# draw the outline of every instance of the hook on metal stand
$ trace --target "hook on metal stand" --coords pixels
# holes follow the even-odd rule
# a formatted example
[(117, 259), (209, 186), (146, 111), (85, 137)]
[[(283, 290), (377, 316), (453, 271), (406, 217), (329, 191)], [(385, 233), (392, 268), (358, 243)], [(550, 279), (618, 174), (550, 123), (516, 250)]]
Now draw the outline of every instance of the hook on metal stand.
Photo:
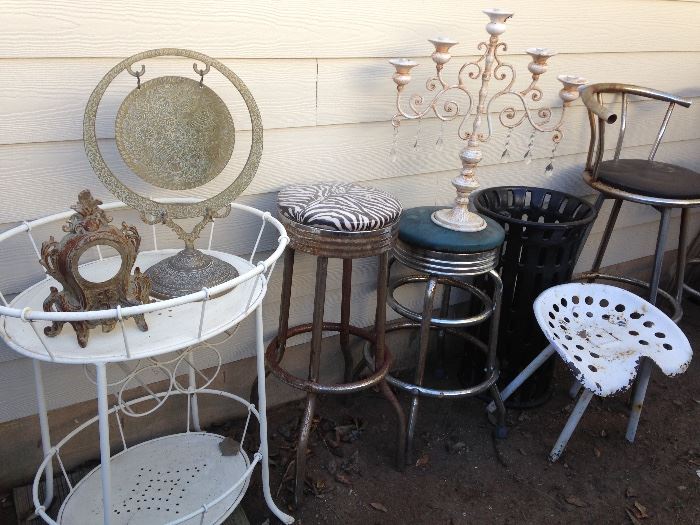
[(199, 76), (200, 74), (200, 84), (199, 82), (200, 87), (203, 87), (203, 81), (204, 75), (206, 75), (210, 70), (210, 66), (209, 64), (205, 64), (205, 68), (203, 69), (198, 68), (197, 63), (193, 63), (193, 69)]
[(145, 65), (141, 64), (140, 71), (136, 72), (132, 70), (130, 65), (126, 68), (128, 73), (133, 76), (137, 78), (137, 89), (140, 89), (141, 85), (141, 81), (140, 78), (145, 72)]

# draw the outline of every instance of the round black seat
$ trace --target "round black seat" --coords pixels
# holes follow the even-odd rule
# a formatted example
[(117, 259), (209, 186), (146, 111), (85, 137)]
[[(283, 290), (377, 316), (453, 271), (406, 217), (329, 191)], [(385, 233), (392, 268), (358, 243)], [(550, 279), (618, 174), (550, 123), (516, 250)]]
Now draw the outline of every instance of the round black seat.
[(620, 159), (601, 162), (598, 171), (598, 180), (608, 185), (633, 193), (651, 197), (670, 199), (700, 199), (700, 173), (680, 166), (661, 162), (641, 159)]

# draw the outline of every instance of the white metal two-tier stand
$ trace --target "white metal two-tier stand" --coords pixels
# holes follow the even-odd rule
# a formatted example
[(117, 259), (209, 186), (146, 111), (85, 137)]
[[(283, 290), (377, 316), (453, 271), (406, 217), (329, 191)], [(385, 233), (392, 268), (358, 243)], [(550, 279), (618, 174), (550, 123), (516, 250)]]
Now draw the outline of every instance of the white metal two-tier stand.
[[(0, 291), (0, 335), (13, 350), (33, 359), (44, 460), (39, 467), (33, 483), (33, 499), (37, 514), (50, 524), (97, 525), (221, 524), (241, 502), (256, 464), (261, 464), (264, 499), (273, 513), (286, 524), (295, 520), (280, 510), (272, 500), (269, 483), (262, 304), (270, 274), (289, 241), (283, 226), (267, 212), (233, 203), (233, 209), (257, 218), (262, 223), (249, 259), (212, 249), (213, 225), (207, 252), (235, 265), (239, 276), (216, 287), (173, 299), (126, 308), (76, 313), (44, 312), (41, 305), (51, 286), (61, 286), (48, 277), (23, 291), (8, 303)], [(51, 442), (40, 362), (84, 365), (88, 377), (96, 384), (97, 415), (76, 428), (56, 444)], [(221, 355), (210, 339), (229, 333), (255, 310), (258, 395), (257, 407), (235, 394), (209, 388), (221, 366)], [(128, 442), (123, 422), (124, 418), (145, 417), (155, 412), (170, 396), (187, 396), (187, 408), (183, 431), (136, 444)], [(220, 435), (202, 431), (199, 420), (199, 396), (219, 396), (244, 405), (248, 413), (239, 446)], [(77, 435), (97, 423), (99, 430), (100, 465), (73, 486), (64, 466), (60, 451)], [(87, 348), (79, 348), (73, 329), (66, 327), (58, 337), (47, 337), (42, 329), (53, 321), (89, 320), (116, 319), (117, 327), (107, 334), (93, 328)], [(0, 235), (0, 244), (23, 234), (39, 258), (39, 247), (31, 231), (41, 226), (62, 223), (75, 212), (69, 211), (22, 224)], [(112, 276), (121, 264), (119, 257), (105, 257), (98, 252), (96, 260), (80, 266), (81, 276), (93, 281), (103, 281)], [(70, 490), (55, 519), (47, 514), (54, 495), (53, 476), (57, 465)], [(139, 253), (136, 264), (143, 270), (177, 251), (158, 249), (156, 231), (153, 227), (154, 250)], [(275, 252), (262, 259), (257, 254), (265, 226), (275, 228), (279, 235)], [(260, 448), (249, 457), (244, 448), (251, 415), (259, 421)], [(145, 313), (150, 330), (141, 333), (129, 316)], [(110, 445), (110, 419), (119, 432), (119, 449), (112, 455)], [(205, 373), (196, 366), (195, 359), (208, 352), (207, 367), (214, 363), (213, 373)], [(140, 385), (148, 394), (128, 401), (125, 392)], [(119, 379), (108, 382), (107, 364), (124, 370)], [(154, 380), (164, 380), (168, 387), (156, 392), (149, 387)], [(119, 202), (101, 206), (105, 211), (127, 208)], [(117, 401), (109, 407), (110, 388)], [(167, 202), (192, 202), (192, 199), (172, 199)], [(39, 491), (42, 478), (46, 481), (42, 496)], [(177, 380), (185, 375), (187, 384)]]

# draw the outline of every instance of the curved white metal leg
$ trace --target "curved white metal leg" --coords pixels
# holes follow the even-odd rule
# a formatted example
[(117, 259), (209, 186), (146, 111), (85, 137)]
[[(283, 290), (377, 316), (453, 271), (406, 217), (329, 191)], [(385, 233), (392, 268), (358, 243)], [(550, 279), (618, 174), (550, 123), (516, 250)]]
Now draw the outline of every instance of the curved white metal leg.
[(263, 338), (263, 324), (262, 307), (260, 304), (256, 309), (256, 356), (258, 387), (258, 404), (260, 435), (260, 452), (262, 456), (261, 466), (262, 470), (262, 481), (264, 497), (269, 508), (275, 515), (279, 519), (286, 524), (291, 524), (296, 520), (280, 510), (272, 499), (269, 477), (269, 458), (267, 428), (266, 409), (265, 368), (264, 354), (265, 350)]
[(555, 462), (560, 457), (570, 438), (592, 398), (594, 394), (590, 390), (584, 389), (575, 406), (549, 456), (550, 461)]
[[(51, 448), (50, 436), (47, 412), (40, 360), (33, 360), (35, 380), (40, 429), (42, 444), (42, 450), (45, 457), (50, 454)], [(45, 493), (43, 507), (48, 509), (53, 500), (54, 493), (53, 466), (52, 461), (47, 463), (45, 471)]]
[(107, 399), (108, 393), (107, 387), (106, 368), (105, 363), (95, 364), (96, 371), (99, 435), (101, 468), (100, 469), (102, 485), (103, 509), (103, 521), (104, 525), (109, 525), (111, 521), (111, 478), (109, 424), (108, 416), (109, 416)]

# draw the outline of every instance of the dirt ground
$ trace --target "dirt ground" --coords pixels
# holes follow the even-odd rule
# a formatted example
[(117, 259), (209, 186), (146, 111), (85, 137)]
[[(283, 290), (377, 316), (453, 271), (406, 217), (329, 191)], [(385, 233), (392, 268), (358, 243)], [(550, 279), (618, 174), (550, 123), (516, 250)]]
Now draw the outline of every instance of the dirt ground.
[[(484, 403), (477, 399), (448, 400), (422, 399), (412, 461), (401, 473), (395, 468), (395, 420), (388, 404), (376, 391), (344, 398), (322, 397), (309, 449), (307, 491), (303, 504), (298, 509), (291, 506), (295, 430), (303, 408), (298, 402), (271, 411), (272, 490), (276, 500), (302, 524), (368, 524), (567, 523), (625, 523), (640, 524), (700, 523), (700, 440), (697, 435), (700, 412), (700, 361), (697, 356), (686, 373), (676, 378), (668, 378), (655, 368), (635, 443), (630, 445), (624, 438), (627, 419), (626, 396), (604, 399), (594, 398), (559, 462), (552, 464), (546, 459), (574, 404), (567, 394), (571, 376), (563, 366), (557, 366), (553, 398), (541, 407), (525, 411), (509, 410), (509, 434), (506, 440), (493, 440), (492, 427), (484, 416)], [(277, 522), (264, 505), (258, 479), (253, 482), (242, 504), (252, 524)], [(688, 304), (682, 327), (692, 342), (700, 342), (700, 306)], [(457, 360), (463, 348), (454, 344), (450, 353)], [(400, 393), (400, 399), (406, 408), (409, 396)]]

